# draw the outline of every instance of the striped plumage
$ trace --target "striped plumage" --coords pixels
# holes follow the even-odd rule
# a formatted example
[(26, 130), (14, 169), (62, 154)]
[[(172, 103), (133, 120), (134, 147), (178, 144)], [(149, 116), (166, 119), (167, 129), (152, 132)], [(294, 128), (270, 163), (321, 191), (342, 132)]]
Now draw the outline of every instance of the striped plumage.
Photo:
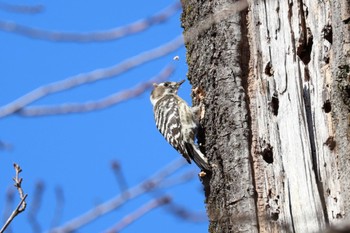
[(178, 82), (166, 82), (158, 84), (154, 84), (154, 90), (152, 91), (150, 99), (153, 106), (155, 120), (157, 128), (169, 143), (191, 164), (191, 159), (203, 170), (210, 170), (207, 160), (194, 143), (197, 127), (194, 115), (191, 108), (187, 104), (186, 102), (177, 95), (178, 88), (184, 81)]

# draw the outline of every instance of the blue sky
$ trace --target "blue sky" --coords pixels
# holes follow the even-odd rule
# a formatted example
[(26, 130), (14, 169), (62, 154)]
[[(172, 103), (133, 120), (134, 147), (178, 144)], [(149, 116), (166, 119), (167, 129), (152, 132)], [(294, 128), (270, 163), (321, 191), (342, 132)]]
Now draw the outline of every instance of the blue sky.
[[(22, 167), (23, 189), (28, 195), (26, 211), (17, 217), (11, 225), (13, 232), (30, 232), (31, 227), (28, 223), (27, 214), (31, 207), (36, 183), (40, 181), (44, 183), (44, 192), (37, 218), (44, 232), (48, 231), (54, 214), (55, 202), (55, 188), (62, 187), (64, 195), (62, 224), (80, 215), (94, 206), (109, 200), (119, 193), (118, 184), (111, 168), (111, 161), (116, 160), (120, 163), (129, 187), (134, 186), (180, 156), (162, 137), (155, 127), (148, 91), (138, 97), (104, 110), (81, 114), (35, 117), (24, 117), (13, 115), (0, 119), (0, 140), (12, 145), (12, 150), (0, 150), (0, 210), (3, 210), (8, 188), (12, 186), (14, 173), (12, 165), (15, 161)], [(0, 30), (0, 106), (4, 105), (36, 88), (74, 75), (112, 66), (132, 56), (156, 47), (173, 39), (182, 33), (180, 25), (180, 11), (165, 23), (157, 25), (141, 33), (117, 40), (104, 42), (79, 43), (73, 42), (55, 42), (30, 38)], [(103, 31), (130, 23), (158, 12), (174, 2), (170, 1), (150, 1), (146, 3), (134, 1), (66, 1), (12, 1), (15, 4), (42, 4), (45, 8), (41, 14), (22, 14), (0, 11), (0, 19), (11, 21), (32, 27), (49, 30), (72, 32)], [(185, 50), (183, 46), (178, 51), (115, 77), (49, 96), (32, 104), (33, 106), (95, 100), (136, 85), (153, 77), (170, 62), (176, 63), (176, 72), (170, 79), (177, 81), (186, 78)], [(195, 223), (178, 218), (162, 207), (149, 213), (122, 231), (126, 233), (139, 232), (207, 232), (208, 221)], [(171, 196), (174, 202), (196, 213), (205, 213), (204, 198), (200, 181), (196, 177), (190, 182), (161, 191)], [(103, 232), (115, 224), (124, 216), (133, 211), (153, 198), (155, 194), (139, 197), (119, 209), (82, 228), (79, 232)], [(179, 94), (190, 103), (190, 86), (186, 81)], [(186, 165), (177, 175), (190, 171), (198, 173), (199, 169), (193, 165)], [(181, 57), (177, 63), (171, 59), (176, 55)]]

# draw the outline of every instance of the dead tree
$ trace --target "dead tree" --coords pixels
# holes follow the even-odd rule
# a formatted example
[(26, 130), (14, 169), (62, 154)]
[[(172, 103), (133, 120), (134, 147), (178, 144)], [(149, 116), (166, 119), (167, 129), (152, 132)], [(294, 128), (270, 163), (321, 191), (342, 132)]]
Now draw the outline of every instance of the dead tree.
[[(222, 0), (208, 1), (182, 0), (183, 11), (182, 23), (187, 51), (188, 77), (194, 88), (202, 92), (205, 110), (201, 123), (204, 129), (199, 140), (213, 167), (212, 174), (203, 179), (210, 183), (206, 189), (207, 211), (210, 221), (209, 232), (320, 232), (329, 227), (336, 227), (349, 220), (350, 202), (350, 57), (350, 3), (346, 0), (324, 1), (302, 0), (261, 0), (247, 2)], [(193, 103), (198, 105), (196, 97)]]

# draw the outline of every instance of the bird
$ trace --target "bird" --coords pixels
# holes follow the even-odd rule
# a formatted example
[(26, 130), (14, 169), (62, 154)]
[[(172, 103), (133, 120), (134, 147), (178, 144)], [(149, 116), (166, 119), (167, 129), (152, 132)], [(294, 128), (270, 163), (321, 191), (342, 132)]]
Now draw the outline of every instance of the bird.
[(160, 132), (171, 146), (173, 146), (191, 165), (191, 159), (203, 171), (210, 171), (211, 169), (205, 156), (199, 149), (195, 142), (196, 135), (199, 124), (195, 116), (195, 108), (189, 107), (187, 103), (177, 94), (180, 86), (186, 81), (184, 80), (177, 82), (173, 82), (153, 83), (154, 88), (151, 93), (150, 100), (153, 106), (153, 109), (156, 126)]

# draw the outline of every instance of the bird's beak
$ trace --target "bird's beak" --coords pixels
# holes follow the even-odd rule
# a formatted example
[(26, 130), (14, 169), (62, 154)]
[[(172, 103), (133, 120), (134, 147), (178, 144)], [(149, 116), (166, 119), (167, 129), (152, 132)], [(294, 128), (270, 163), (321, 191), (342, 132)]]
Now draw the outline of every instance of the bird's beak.
[(185, 81), (186, 80), (183, 80), (177, 83), (177, 85), (178, 87), (182, 85)]
[(157, 83), (153, 83), (153, 87), (157, 87), (159, 85)]

